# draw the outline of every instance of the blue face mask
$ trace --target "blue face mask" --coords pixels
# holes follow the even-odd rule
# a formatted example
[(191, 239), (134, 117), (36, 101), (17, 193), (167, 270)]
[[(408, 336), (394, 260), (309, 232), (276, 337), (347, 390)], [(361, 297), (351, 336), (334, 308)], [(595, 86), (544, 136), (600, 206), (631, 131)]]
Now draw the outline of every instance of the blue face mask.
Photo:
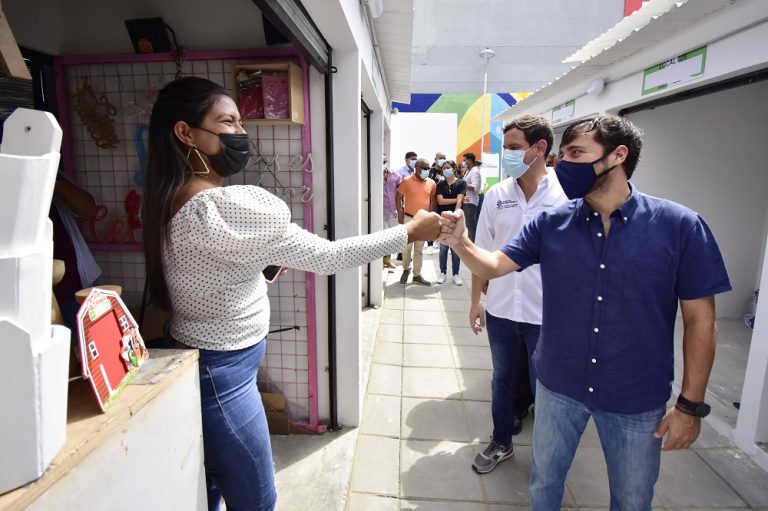
[(408, 161), (408, 166), (412, 169), (414, 169), (417, 161), (416, 159), (413, 159)]
[(441, 167), (445, 164), (445, 159), (438, 159), (437, 162), (438, 166)]
[(422, 169), (420, 173), (421, 178), (423, 179), (427, 179), (429, 176), (429, 169)]
[(530, 147), (525, 150), (513, 150), (505, 149), (503, 154), (502, 163), (502, 168), (508, 175), (514, 179), (521, 177), (529, 169), (530, 165), (534, 163), (538, 157), (530, 164), (524, 163), (524, 158), (527, 151)]
[(443, 171), (443, 175), (446, 179), (450, 179), (454, 177), (454, 173), (452, 169), (444, 169)]
[[(598, 178), (594, 168), (594, 165), (607, 157), (611, 153), (609, 152), (602, 157), (592, 162), (573, 162), (562, 160), (559, 161), (555, 169), (557, 177), (564, 192), (569, 199), (575, 199), (582, 198), (590, 192), (594, 186)], [(618, 165), (614, 165), (600, 175), (606, 175)]]

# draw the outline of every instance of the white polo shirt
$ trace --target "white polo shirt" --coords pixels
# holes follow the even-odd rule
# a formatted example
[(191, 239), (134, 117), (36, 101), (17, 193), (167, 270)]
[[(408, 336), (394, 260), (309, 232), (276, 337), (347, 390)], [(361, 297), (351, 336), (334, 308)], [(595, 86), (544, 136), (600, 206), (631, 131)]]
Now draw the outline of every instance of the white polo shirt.
[[(553, 170), (548, 168), (546, 177), (540, 182), (530, 201), (526, 201), (524, 192), (515, 179), (507, 178), (491, 187), (487, 192), (478, 222), (475, 243), (482, 248), (492, 251), (497, 251), (522, 230), (523, 226), (545, 209), (558, 207), (568, 201)], [(521, 272), (514, 272), (490, 281), (486, 301), (486, 311), (493, 316), (514, 321), (540, 325), (542, 321), (542, 290), (540, 265), (533, 265)]]

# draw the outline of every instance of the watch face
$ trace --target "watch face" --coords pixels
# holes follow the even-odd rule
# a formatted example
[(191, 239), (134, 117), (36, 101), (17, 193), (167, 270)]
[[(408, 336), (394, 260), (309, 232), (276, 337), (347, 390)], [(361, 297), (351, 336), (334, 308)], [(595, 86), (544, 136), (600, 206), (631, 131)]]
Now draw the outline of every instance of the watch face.
[(710, 405), (709, 405), (705, 403), (698, 403), (696, 406), (695, 415), (698, 417), (705, 417), (710, 414), (711, 409)]

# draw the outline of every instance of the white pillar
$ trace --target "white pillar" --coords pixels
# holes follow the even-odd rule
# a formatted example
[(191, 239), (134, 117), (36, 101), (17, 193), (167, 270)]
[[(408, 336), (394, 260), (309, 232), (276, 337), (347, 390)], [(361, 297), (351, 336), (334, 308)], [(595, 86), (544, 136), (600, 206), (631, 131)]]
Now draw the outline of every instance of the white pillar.
[[(763, 295), (756, 305), (756, 320), (754, 326), (745, 376), (737, 424), (734, 433), (734, 438), (738, 446), (748, 453), (754, 456), (757, 462), (768, 471), (768, 454), (757, 446), (756, 442), (768, 442), (768, 299)], [(760, 283), (761, 294), (765, 295), (768, 288), (768, 244), (766, 244), (765, 254)]]
[[(333, 76), (334, 195), (335, 235), (336, 239), (359, 235), (362, 231), (362, 209), (363, 199), (361, 187), (360, 149), (361, 131), (361, 64), (357, 50), (334, 52), (333, 62), (338, 71)], [(360, 340), (362, 336), (361, 327), (361, 302), (362, 268), (354, 268), (340, 272), (336, 276), (336, 325), (337, 341), (336, 352), (338, 421), (345, 426), (358, 426), (361, 414), (362, 400)]]

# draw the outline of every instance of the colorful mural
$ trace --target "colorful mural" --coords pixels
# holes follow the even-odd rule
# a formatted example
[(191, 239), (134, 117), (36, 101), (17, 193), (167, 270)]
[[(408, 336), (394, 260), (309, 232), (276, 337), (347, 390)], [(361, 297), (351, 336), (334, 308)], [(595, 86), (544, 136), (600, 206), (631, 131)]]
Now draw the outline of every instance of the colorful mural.
[[(457, 132), (457, 143), (458, 155), (468, 152), (473, 152), (480, 157), (481, 152), (489, 152), (500, 153), (502, 145), (501, 127), (499, 122), (491, 122), (490, 119), (506, 110), (530, 94), (523, 92), (519, 93), (489, 93), (484, 95), (480, 93), (448, 94), (412, 94), (410, 104), (394, 102), (393, 106), (401, 112), (434, 113), (456, 113), (458, 121)], [(481, 137), (481, 124), (483, 124), (483, 99), (485, 102), (485, 146), (484, 151), (480, 151)]]

